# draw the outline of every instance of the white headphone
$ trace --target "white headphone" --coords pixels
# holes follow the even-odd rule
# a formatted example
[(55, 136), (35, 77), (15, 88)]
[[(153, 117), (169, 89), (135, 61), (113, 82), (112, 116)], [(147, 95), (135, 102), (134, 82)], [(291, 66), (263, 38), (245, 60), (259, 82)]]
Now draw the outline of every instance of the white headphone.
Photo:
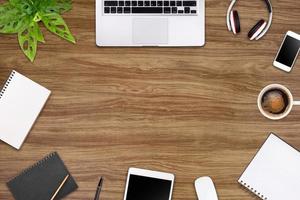
[[(251, 29), (248, 34), (248, 38), (251, 40), (258, 40), (264, 36), (266, 34), (270, 27), (272, 22), (273, 14), (272, 4), (271, 4), (270, 0), (263, 0), (266, 4), (269, 14), (269, 19), (266, 23), (266, 21), (262, 19), (257, 22)], [(239, 15), (237, 10), (233, 10), (233, 8), (235, 5), (237, 1), (238, 0), (231, 0), (231, 3), (228, 9), (227, 14), (227, 19), (226, 19), (228, 30), (233, 32), (234, 36), (235, 35), (240, 32), (240, 22)]]

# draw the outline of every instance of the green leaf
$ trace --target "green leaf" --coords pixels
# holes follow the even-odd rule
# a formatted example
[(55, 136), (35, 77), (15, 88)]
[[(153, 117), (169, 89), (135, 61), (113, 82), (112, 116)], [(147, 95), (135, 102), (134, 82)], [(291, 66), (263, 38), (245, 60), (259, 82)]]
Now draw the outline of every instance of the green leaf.
[(37, 1), (38, 3), (37, 7), (39, 11), (40, 12), (44, 12), (46, 8), (48, 8), (50, 6), (54, 6), (56, 2), (56, 0), (39, 0)]
[(7, 8), (8, 9), (12, 7), (8, 4), (10, 3), (3, 3), (5, 4), (1, 4), (0, 7), (0, 15), (1, 17), (3, 13), (6, 12)]
[(38, 38), (39, 38), (38, 33), (40, 30), (38, 25), (37, 22), (32, 22), (27, 28), (22, 31), (21, 30), (18, 34), (18, 38), (19, 44), (22, 50), (27, 57), (32, 63), (36, 55), (37, 50), (37, 46)]
[(30, 17), (23, 13), (18, 9), (9, 4), (4, 4), (0, 6), (0, 33), (16, 33), (23, 29), (25, 27), (29, 25), (30, 21)]
[(23, 13), (29, 15), (34, 15), (37, 11), (36, 5), (35, 4), (36, 0), (10, 0), (10, 4), (19, 10)]
[(45, 10), (46, 13), (51, 13), (55, 12), (61, 14), (71, 10), (72, 8), (72, 1), (70, 0), (55, 0), (55, 3), (51, 5), (48, 6)]
[(71, 33), (68, 27), (63, 19), (59, 14), (55, 13), (54, 13), (43, 14), (45, 15), (41, 16), (42, 18), (42, 20), (47, 29), (51, 32), (73, 43), (76, 43), (75, 39)]
[(44, 43), (45, 43), (44, 37), (42, 32), (41, 31), (41, 30), (37, 24), (36, 33), (37, 42), (38, 41)]
[(41, 20), (41, 17), (39, 13), (36, 13), (35, 17), (33, 19), (34, 23), (35, 21), (37, 25), (36, 29), (37, 41), (45, 43), (45, 41), (42, 33), (38, 25), (38, 24)]
[(37, 12), (34, 17), (33, 20), (33, 21), (37, 22), (41, 21), (41, 16), (39, 12)]
[(0, 33), (16, 33), (23, 29), (30, 23), (30, 18), (21, 14), (11, 14), (14, 12), (8, 12), (4, 15), (0, 16)]
[(66, 12), (72, 9), (72, 0), (39, 0), (38, 9), (40, 12), (47, 13), (57, 13), (61, 14)]
[(72, 0), (57, 0), (57, 8), (59, 9), (60, 13), (63, 13), (71, 10), (72, 8)]

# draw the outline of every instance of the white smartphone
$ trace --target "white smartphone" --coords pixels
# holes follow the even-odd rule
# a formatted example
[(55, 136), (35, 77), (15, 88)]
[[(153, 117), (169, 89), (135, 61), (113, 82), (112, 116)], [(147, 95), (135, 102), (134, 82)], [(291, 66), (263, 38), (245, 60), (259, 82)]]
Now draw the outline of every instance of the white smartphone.
[(292, 70), (293, 66), (295, 63), (299, 52), (300, 44), (300, 35), (291, 31), (288, 31), (285, 36), (280, 48), (273, 63), (274, 66), (284, 71), (289, 72)]
[(174, 180), (175, 176), (173, 174), (167, 173), (148, 170), (135, 168), (129, 168), (127, 179), (125, 194), (124, 196), (124, 200), (154, 200), (152, 199), (159, 200), (171, 200), (173, 188)]

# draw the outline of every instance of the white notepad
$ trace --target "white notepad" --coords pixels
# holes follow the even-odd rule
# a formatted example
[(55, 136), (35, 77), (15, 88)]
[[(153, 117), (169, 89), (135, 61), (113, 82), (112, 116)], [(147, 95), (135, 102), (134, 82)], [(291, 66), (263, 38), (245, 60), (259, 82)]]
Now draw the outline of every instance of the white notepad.
[(240, 178), (238, 182), (262, 199), (267, 200), (300, 200), (300, 152), (295, 149), (282, 140), (274, 134), (270, 134), (270, 135)]
[(20, 148), (34, 123), (39, 114), (46, 102), (51, 92), (47, 89), (27, 78), (16, 71), (12, 71), (0, 94), (0, 139), (5, 142), (17, 149), (21, 149)]

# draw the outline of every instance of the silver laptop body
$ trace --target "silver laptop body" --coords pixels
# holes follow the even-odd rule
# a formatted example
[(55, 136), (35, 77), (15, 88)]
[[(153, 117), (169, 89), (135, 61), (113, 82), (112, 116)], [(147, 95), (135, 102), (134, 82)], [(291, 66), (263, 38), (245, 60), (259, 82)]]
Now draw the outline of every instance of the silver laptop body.
[(203, 46), (205, 42), (205, 0), (182, 0), (174, 1), (170, 0), (166, 1), (160, 1), (110, 0), (96, 0), (96, 44), (99, 46)]

